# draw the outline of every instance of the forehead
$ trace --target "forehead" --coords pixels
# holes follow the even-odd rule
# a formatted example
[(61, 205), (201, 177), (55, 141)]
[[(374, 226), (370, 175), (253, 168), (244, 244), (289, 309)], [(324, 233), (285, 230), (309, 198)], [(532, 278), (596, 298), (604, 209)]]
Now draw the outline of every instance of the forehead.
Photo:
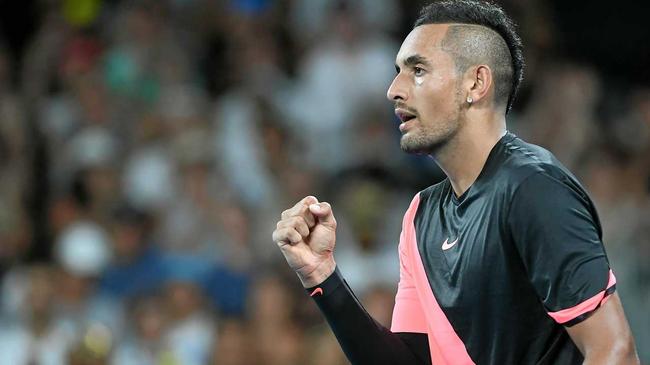
[(401, 64), (409, 57), (415, 55), (420, 55), (430, 59), (439, 57), (440, 53), (444, 53), (442, 49), (442, 42), (446, 34), (449, 24), (428, 24), (424, 25), (421, 25), (413, 29), (407, 36), (403, 42), (397, 55), (396, 60), (397, 64)]

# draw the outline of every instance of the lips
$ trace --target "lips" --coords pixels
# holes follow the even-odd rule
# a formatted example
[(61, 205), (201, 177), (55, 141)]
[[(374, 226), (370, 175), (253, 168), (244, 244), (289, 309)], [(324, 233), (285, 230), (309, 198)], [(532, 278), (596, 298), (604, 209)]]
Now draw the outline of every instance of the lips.
[(395, 115), (400, 119), (402, 123), (405, 123), (412, 119), (413, 119), (417, 116), (415, 114), (404, 109), (398, 108), (399, 109), (395, 109)]

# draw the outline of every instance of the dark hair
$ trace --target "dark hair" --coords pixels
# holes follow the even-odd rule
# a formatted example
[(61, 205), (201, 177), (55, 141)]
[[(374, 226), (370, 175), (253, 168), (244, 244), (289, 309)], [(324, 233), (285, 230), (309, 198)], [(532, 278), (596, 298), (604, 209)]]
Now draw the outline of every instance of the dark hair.
[(465, 71), (467, 67), (477, 62), (489, 62), (493, 69), (495, 86), (495, 101), (506, 103), (506, 113), (510, 111), (520, 84), (523, 79), (524, 60), (521, 40), (515, 31), (516, 25), (505, 13), (501, 7), (490, 2), (479, 0), (444, 0), (435, 2), (422, 8), (413, 28), (427, 24), (458, 24), (458, 26), (452, 26), (448, 31), (443, 42), (443, 47), (455, 54), (456, 68)]

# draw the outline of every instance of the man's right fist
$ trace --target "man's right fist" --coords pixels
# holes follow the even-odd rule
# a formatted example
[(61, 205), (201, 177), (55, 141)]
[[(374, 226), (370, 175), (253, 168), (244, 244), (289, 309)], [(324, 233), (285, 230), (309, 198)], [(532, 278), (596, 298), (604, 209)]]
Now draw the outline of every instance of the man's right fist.
[(336, 229), (336, 222), (330, 204), (323, 202), (319, 202), (314, 196), (307, 196), (291, 208), (284, 211), (273, 234), (273, 240), (279, 246), (289, 265), (297, 274), (306, 289), (320, 284), (334, 272), (336, 266), (333, 255), (336, 239), (335, 233)]

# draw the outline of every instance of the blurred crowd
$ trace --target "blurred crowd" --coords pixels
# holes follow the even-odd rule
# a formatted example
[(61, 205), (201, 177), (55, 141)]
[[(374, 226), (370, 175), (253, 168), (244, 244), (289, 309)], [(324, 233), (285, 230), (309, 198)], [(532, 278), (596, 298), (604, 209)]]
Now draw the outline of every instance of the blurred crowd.
[[(399, 149), (399, 131), (385, 92), (394, 74), (394, 56), (421, 3), (407, 0), (221, 0), (44, 0), (38, 2), (39, 22), (21, 57), (12, 57), (0, 41), (0, 364), (101, 364), (338, 365), (347, 363), (333, 336), (270, 238), (280, 213), (308, 194), (332, 203), (339, 225), (336, 259), (341, 270), (370, 313), (381, 323), (389, 325), (399, 272), (396, 246), (402, 215), (415, 192), (444, 178), (441, 172), (429, 158), (404, 155)], [(604, 240), (642, 360), (650, 360), (650, 88), (610, 82), (598, 69), (559, 56), (552, 14), (543, 1), (501, 1), (519, 23), (527, 58), (526, 81), (514, 110), (508, 116), (509, 129), (524, 139), (548, 148), (581, 179), (596, 203), (604, 230)]]

